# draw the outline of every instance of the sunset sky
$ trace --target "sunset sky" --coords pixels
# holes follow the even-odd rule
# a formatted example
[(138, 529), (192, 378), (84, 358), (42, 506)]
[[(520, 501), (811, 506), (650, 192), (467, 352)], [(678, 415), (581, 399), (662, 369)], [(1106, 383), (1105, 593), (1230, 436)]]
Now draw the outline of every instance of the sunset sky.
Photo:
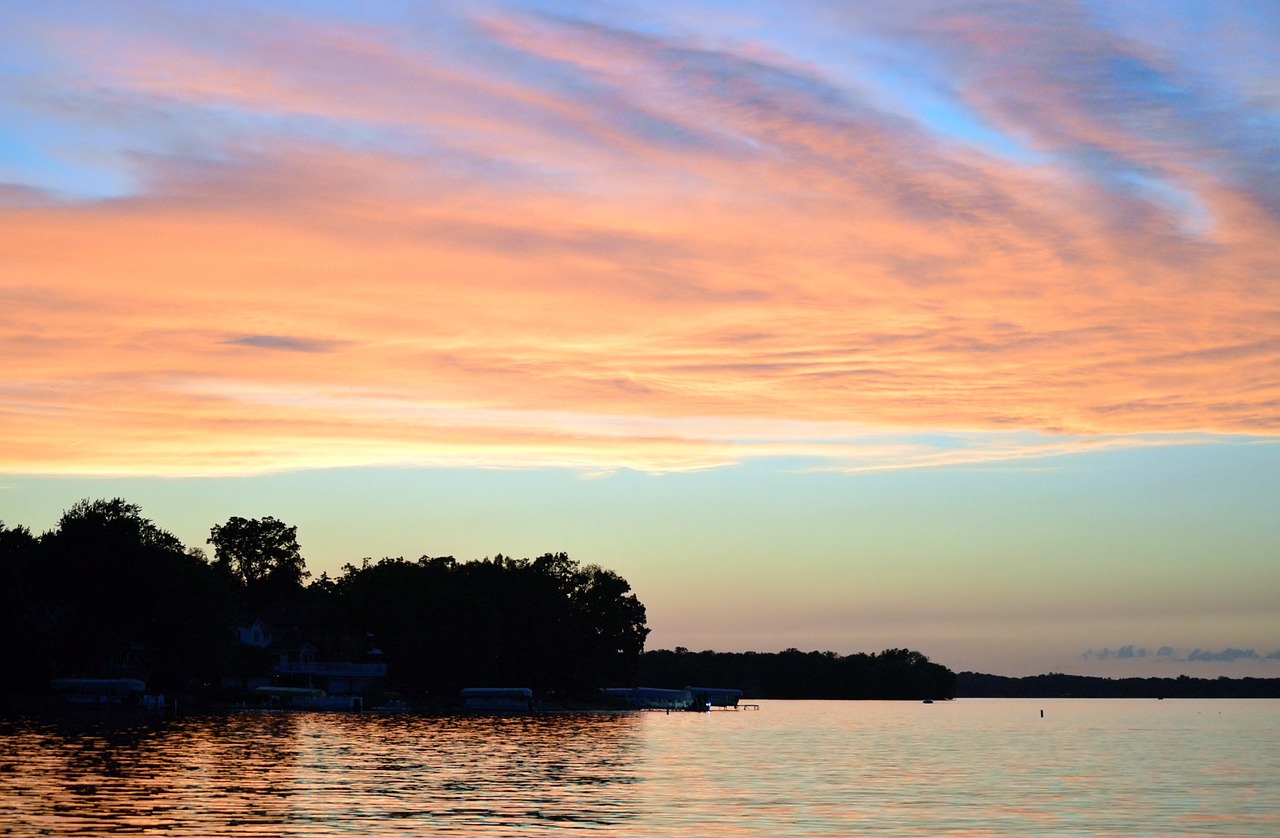
[(0, 521), (42, 532), (81, 497), (125, 497), (193, 548), (229, 516), (276, 516), (294, 525), (313, 574), (380, 556), (530, 556), (556, 551), (619, 571), (649, 609), (650, 648), (870, 651), (909, 646), (958, 671), (1280, 676), (1280, 7), (1273, 3), (908, 0), (893, 3), (793, 2), (67, 2), (0, 5)]

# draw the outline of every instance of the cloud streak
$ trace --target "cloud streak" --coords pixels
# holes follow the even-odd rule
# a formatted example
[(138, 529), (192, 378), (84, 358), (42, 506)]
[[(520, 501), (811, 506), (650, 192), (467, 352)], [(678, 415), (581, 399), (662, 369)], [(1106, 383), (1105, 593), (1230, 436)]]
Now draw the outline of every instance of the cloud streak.
[(334, 351), (340, 344), (333, 341), (278, 335), (245, 335), (225, 339), (222, 343), (230, 345), (272, 350), (309, 353), (325, 353)]
[[(789, 457), (851, 470), (1029, 459), (1096, 447), (1203, 441), (1218, 434), (1272, 441), (1280, 432), (1280, 294), (1276, 294), (1276, 170), (1264, 147), (1277, 102), (1190, 63), (1181, 45), (1141, 41), (1067, 3), (1019, 5), (1017, 14), (985, 14), (985, 5), (916, 3), (873, 12), (802, 7), (813, 26), (833, 26), (852, 43), (893, 43), (896, 49), (853, 69), (804, 40), (757, 41), (712, 32), (688, 9), (682, 26), (571, 19), (495, 5), (474, 18), (433, 10), (395, 22), (337, 22), (252, 10), (216, 17), (192, 6), (143, 18), (101, 9), (91, 29), (26, 9), (6, 12), (29, 43), (0, 85), (6, 123), (41, 126), (24, 141), (47, 150), (39, 165), (8, 162), (0, 195), (0, 349), (10, 361), (0, 416), (0, 455), (9, 471), (68, 473), (205, 473), (396, 462), (686, 471), (761, 457)], [(61, 194), (56, 150), (130, 187), (117, 196)], [(931, 115), (886, 93), (908, 62), (950, 116)], [(970, 122), (1004, 138), (1003, 153), (971, 138)]]

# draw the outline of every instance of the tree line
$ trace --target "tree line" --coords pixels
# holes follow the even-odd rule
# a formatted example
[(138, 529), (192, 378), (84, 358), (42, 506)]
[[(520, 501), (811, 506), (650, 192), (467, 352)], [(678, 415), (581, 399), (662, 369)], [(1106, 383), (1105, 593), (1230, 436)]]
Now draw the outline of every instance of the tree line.
[(81, 501), (65, 512), (54, 529), (41, 535), (0, 522), (0, 627), (10, 652), (0, 672), (0, 699), (39, 692), (55, 677), (139, 677), (155, 690), (218, 697), (229, 685), (272, 670), (271, 652), (239, 643), (235, 629), (256, 619), (281, 629), (281, 635), (312, 645), (319, 660), (367, 660), (374, 651), (387, 666), (386, 687), (414, 694), (454, 695), (466, 685), (519, 685), (571, 695), (631, 682), (648, 632), (645, 609), (621, 575), (595, 565), (580, 565), (561, 552), (524, 560), (502, 556), (464, 563), (451, 557), (391, 558), (346, 565), (337, 577), (309, 575), (293, 527), (273, 518), (233, 518), (210, 529), (212, 560), (143, 516), (137, 505), (118, 499)]
[(1280, 678), (1196, 678), (1183, 675), (1176, 677), (1137, 677), (1113, 678), (1055, 673), (1022, 677), (1006, 677), (965, 671), (957, 675), (957, 694), (962, 697), (989, 698), (1280, 698)]
[(189, 547), (147, 518), (137, 505), (118, 499), (80, 501), (64, 513), (54, 529), (39, 535), (0, 522), (0, 628), (10, 651), (0, 673), (0, 703), (46, 690), (53, 677), (140, 678), (154, 691), (226, 701), (272, 672), (281, 650), (241, 644), (236, 630), (255, 621), (271, 627), (284, 645), (309, 644), (317, 661), (385, 662), (384, 688), (412, 696), (450, 700), (465, 686), (526, 686), (540, 693), (585, 698), (602, 686), (737, 687), (753, 698), (943, 699), (955, 696), (955, 674), (917, 652), (901, 649), (843, 656), (830, 652), (726, 653), (659, 650), (645, 653), (646, 610), (623, 577), (599, 566), (578, 564), (562, 552), (521, 559), (501, 556), (466, 562), (449, 557), (391, 558), (345, 565), (337, 576), (309, 574), (293, 527), (274, 518), (232, 518), (211, 528), (207, 547)]
[(694, 652), (678, 647), (674, 650), (647, 651), (640, 660), (638, 678), (656, 686), (715, 686), (742, 689), (747, 697), (782, 699), (870, 699), (899, 700), (950, 699), (956, 695), (956, 675), (946, 667), (931, 661), (921, 653), (905, 649), (890, 649), (877, 654), (861, 653), (843, 656), (831, 651), (804, 652), (793, 648), (775, 653), (745, 652), (737, 653), (708, 651)]

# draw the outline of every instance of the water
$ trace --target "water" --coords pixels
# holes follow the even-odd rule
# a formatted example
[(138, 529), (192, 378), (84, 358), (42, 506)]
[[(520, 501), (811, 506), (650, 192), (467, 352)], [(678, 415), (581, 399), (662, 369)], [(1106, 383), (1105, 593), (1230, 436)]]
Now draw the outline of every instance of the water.
[(0, 723), (0, 835), (164, 834), (178, 836), (360, 835), (513, 836), (593, 834), (612, 836), (1095, 835), (1280, 835), (1280, 701), (969, 700), (933, 704), (864, 702), (761, 702), (761, 711), (486, 718), (248, 712), (161, 721), (105, 717)]

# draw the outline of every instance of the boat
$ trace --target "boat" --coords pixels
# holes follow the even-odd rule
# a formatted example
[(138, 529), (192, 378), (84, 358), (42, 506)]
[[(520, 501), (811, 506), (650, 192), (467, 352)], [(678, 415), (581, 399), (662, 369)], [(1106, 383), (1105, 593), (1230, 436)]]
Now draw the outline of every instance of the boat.
[(461, 693), (464, 709), (468, 711), (492, 713), (531, 712), (534, 708), (533, 691), (528, 688), (497, 687), (462, 688)]
[(714, 707), (729, 708), (737, 708), (740, 700), (743, 696), (743, 691), (738, 689), (699, 687), (690, 686), (685, 688), (693, 697), (694, 704), (709, 709)]
[(104, 679), (90, 678), (59, 678), (51, 680), (50, 687), (61, 703), (69, 705), (122, 706), (137, 706), (141, 701), (146, 691), (146, 683), (139, 679), (127, 678)]
[(688, 690), (677, 690), (642, 687), (632, 688), (607, 688), (600, 691), (607, 705), (626, 709), (680, 711), (695, 709), (693, 694)]
[(291, 708), (319, 709), (323, 703), (328, 697), (325, 691), (317, 688), (276, 686), (260, 686), (253, 690), (254, 695), (270, 707)]
[(328, 694), (323, 689), (304, 687), (262, 686), (254, 689), (254, 694), (270, 708), (313, 710), (335, 710), (359, 712), (365, 710), (365, 697), (357, 694)]

